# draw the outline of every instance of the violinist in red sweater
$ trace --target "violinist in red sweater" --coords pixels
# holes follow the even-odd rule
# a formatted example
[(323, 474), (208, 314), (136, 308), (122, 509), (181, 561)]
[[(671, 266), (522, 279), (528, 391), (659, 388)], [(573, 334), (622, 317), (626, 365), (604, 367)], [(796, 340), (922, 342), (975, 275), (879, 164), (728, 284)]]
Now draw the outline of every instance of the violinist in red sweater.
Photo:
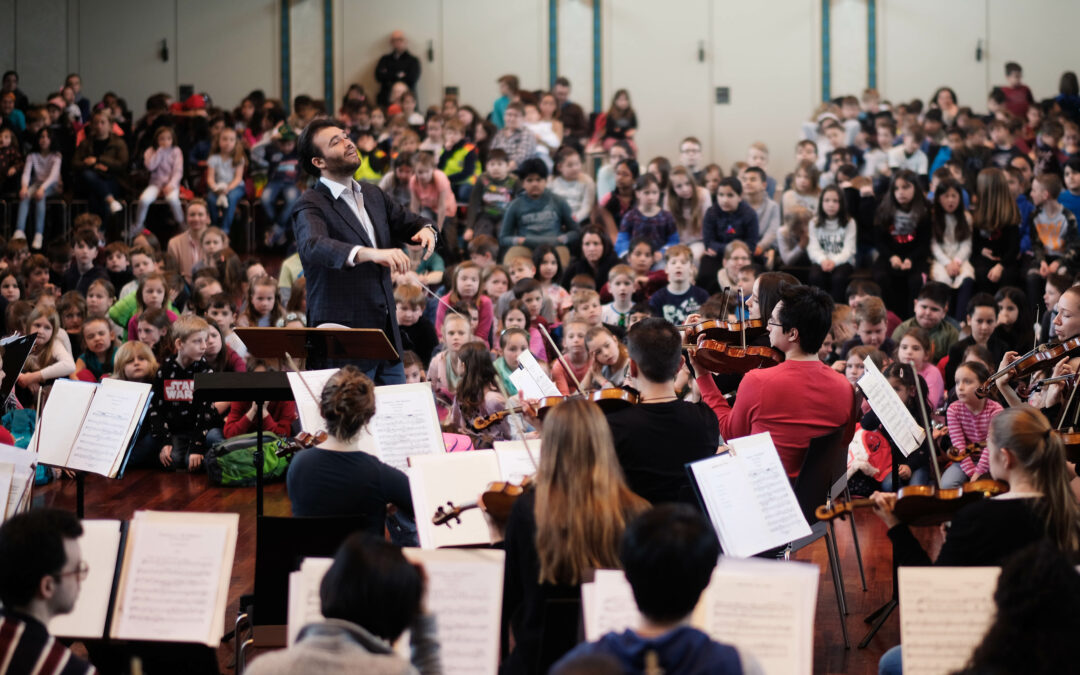
[(818, 359), (818, 350), (831, 327), (833, 302), (829, 294), (816, 287), (791, 285), (781, 289), (781, 298), (767, 322), (771, 345), (786, 354), (784, 363), (770, 368), (748, 371), (739, 386), (734, 407), (730, 406), (708, 377), (697, 379), (703, 398), (718, 415), (721, 437), (728, 439), (769, 431), (789, 478), (797, 476), (811, 439), (825, 435), (848, 423), (852, 413), (854, 390), (845, 378)]

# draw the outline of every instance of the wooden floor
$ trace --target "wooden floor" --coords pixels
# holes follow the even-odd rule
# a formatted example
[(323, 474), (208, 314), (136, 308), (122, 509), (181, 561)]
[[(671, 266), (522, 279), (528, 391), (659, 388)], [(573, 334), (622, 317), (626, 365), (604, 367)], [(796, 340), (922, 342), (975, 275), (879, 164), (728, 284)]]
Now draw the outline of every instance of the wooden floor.
[[(817, 563), (821, 568), (814, 648), (814, 673), (876, 674), (878, 658), (885, 650), (899, 642), (898, 612), (894, 612), (865, 650), (855, 648), (868, 629), (862, 618), (887, 601), (892, 593), (891, 568), (891, 551), (884, 527), (870, 512), (863, 510), (856, 517), (868, 589), (862, 592), (850, 526), (846, 520), (838, 524), (837, 533), (849, 611), (845, 621), (852, 643), (852, 649), (845, 650), (833, 586), (826, 564), (826, 549), (822, 540), (796, 554), (796, 559)], [(122, 480), (109, 480), (92, 474), (86, 478), (85, 518), (130, 519), (136, 510), (235, 512), (240, 514), (239, 538), (232, 577), (226, 626), (231, 626), (236, 615), (239, 597), (252, 591), (255, 548), (255, 488), (215, 488), (208, 485), (206, 475), (169, 474), (153, 471), (130, 471)], [(60, 480), (35, 491), (34, 505), (76, 509), (76, 488), (74, 481)], [(267, 515), (289, 516), (290, 510), (284, 484), (280, 483), (265, 487), (265, 511)], [(231, 672), (232, 642), (221, 645), (219, 657), (223, 672)], [(916, 533), (931, 546), (937, 538), (934, 529)]]

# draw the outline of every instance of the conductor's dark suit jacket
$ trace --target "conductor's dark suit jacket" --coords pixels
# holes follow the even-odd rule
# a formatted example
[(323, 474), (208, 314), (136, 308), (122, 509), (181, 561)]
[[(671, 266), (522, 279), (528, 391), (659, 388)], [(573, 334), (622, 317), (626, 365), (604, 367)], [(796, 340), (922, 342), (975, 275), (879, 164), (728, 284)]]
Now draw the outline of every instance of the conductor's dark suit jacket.
[[(349, 254), (355, 246), (382, 248), (400, 247), (431, 221), (406, 210), (375, 186), (360, 182), (365, 209), (374, 226), (376, 242), (370, 241), (366, 231), (344, 199), (350, 198), (345, 192), (336, 200), (327, 186), (319, 180), (314, 188), (306, 190), (297, 202), (292, 216), (298, 251), (307, 281), (306, 291), (308, 326), (315, 327), (324, 323), (336, 323), (355, 328), (377, 328), (383, 330), (400, 355), (402, 348), (397, 322), (390, 268), (370, 262), (348, 267)], [(363, 368), (371, 363), (352, 361)]]

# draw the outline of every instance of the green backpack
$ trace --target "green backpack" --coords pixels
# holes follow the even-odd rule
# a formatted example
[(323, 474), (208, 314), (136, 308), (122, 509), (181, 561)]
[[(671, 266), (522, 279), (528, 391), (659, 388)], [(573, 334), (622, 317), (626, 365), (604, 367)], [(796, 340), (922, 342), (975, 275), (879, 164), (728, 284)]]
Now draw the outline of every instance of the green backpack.
[[(256, 469), (254, 458), (257, 440), (257, 432), (252, 432), (230, 438), (212, 447), (206, 454), (205, 463), (211, 484), (218, 486), (233, 487), (243, 487), (254, 486), (256, 482)], [(263, 483), (274, 482), (283, 478), (288, 468), (289, 458), (277, 456), (277, 450), (288, 445), (287, 440), (275, 434), (263, 432)]]

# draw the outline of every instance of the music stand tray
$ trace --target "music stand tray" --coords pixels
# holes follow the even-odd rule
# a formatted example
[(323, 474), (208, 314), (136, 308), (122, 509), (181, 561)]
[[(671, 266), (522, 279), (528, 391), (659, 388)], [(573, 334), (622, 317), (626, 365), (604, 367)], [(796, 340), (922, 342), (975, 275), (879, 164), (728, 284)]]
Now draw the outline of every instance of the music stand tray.
[(286, 352), (295, 358), (312, 358), (337, 360), (351, 359), (394, 360), (399, 358), (396, 349), (381, 329), (336, 327), (296, 328), (238, 327), (234, 330), (251, 355), (261, 358), (283, 358)]

